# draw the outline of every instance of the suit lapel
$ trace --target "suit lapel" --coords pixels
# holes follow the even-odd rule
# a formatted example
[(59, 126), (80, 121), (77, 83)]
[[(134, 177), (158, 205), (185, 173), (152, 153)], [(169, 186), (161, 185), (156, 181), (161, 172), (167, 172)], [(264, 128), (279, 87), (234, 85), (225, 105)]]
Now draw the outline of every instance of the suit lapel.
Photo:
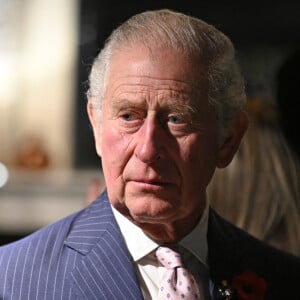
[(80, 253), (82, 258), (76, 264), (70, 276), (71, 280), (77, 290), (78, 297), (81, 299), (142, 299), (142, 295), (136, 277), (133, 264), (125, 243), (114, 217), (108, 200), (106, 192), (102, 196), (82, 213), (75, 221), (69, 235), (65, 242), (66, 246)]
[(238, 230), (218, 215), (214, 210), (210, 209), (208, 232), (208, 259), (210, 272), (211, 286), (211, 293), (215, 294), (217, 289), (224, 280), (231, 284), (234, 276), (244, 271), (243, 264), (244, 249), (242, 245), (242, 240), (238, 239), (235, 231)]
[(231, 280), (239, 254), (236, 250), (236, 238), (233, 232), (228, 231), (225, 220), (221, 219), (211, 208), (209, 217), (208, 234), (208, 245), (209, 249), (208, 254), (209, 265), (210, 267), (211, 279), (218, 282), (225, 279), (227, 280)]

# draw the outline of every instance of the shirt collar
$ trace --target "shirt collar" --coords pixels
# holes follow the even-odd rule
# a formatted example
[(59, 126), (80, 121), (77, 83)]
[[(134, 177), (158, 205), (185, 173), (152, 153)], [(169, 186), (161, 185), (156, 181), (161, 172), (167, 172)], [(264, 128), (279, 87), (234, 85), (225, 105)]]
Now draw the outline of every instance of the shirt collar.
[[(134, 261), (137, 261), (151, 252), (157, 248), (159, 244), (147, 236), (143, 231), (143, 230), (130, 221), (117, 210), (112, 206), (113, 213), (120, 228), (122, 234), (124, 238), (129, 251), (132, 256)], [(208, 204), (199, 222), (192, 232), (191, 232), (180, 241), (179, 244), (185, 247), (203, 263), (207, 266), (207, 255), (208, 251), (207, 240), (208, 212)]]
[(207, 234), (208, 222), (209, 210), (209, 206), (207, 205), (200, 220), (195, 228), (186, 236), (178, 243), (187, 249), (195, 256), (205, 265), (208, 265), (207, 258), (208, 253)]

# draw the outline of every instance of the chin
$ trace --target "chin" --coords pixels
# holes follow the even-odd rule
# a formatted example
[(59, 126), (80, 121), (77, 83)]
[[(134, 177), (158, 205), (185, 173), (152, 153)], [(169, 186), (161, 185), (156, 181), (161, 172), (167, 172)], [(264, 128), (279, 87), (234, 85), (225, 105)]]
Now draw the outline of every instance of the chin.
[(134, 207), (128, 206), (127, 206), (130, 216), (135, 222), (140, 223), (147, 223), (156, 224), (173, 222), (176, 217), (177, 219), (178, 215), (177, 210), (175, 211), (173, 206), (168, 203), (163, 202), (163, 206), (161, 203), (159, 206), (152, 203), (145, 205), (139, 205), (141, 206), (135, 205)]

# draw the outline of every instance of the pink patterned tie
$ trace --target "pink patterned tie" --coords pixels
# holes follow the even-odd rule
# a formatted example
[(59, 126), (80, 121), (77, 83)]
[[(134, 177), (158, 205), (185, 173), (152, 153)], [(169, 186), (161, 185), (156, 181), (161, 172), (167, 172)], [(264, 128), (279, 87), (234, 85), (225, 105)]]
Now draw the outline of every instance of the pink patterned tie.
[(179, 299), (190, 300), (195, 299), (200, 300), (200, 294), (199, 289), (192, 274), (185, 268), (183, 266), (181, 259), (180, 254), (169, 248), (160, 246), (156, 249), (156, 255), (159, 261), (164, 267), (168, 269), (167, 276), (163, 279), (158, 295), (158, 300), (169, 299)]

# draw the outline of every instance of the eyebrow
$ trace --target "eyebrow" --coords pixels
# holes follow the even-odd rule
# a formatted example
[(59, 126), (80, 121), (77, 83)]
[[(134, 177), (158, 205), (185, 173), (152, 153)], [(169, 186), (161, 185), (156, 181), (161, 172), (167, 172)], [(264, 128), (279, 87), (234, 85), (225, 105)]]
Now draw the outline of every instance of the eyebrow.
[[(160, 105), (160, 103), (158, 104), (160, 113), (175, 113), (179, 115), (186, 115), (190, 117), (191, 121), (197, 122), (196, 121), (196, 116), (198, 116), (201, 114), (199, 109), (196, 107), (194, 107), (185, 103), (178, 103), (171, 105), (173, 106), (164, 105)], [(127, 109), (144, 109), (148, 110), (147, 102), (143, 100), (137, 101), (139, 102), (131, 101), (125, 98), (120, 98), (122, 99), (116, 99), (112, 103), (112, 110), (114, 114), (120, 110)]]
[(130, 100), (125, 98), (121, 98), (119, 99), (115, 98), (111, 103), (112, 103), (112, 108), (114, 109), (118, 109), (123, 108), (121, 109), (132, 108), (139, 108), (143, 107), (146, 103), (146, 101), (141, 101), (136, 99), (134, 100)]

